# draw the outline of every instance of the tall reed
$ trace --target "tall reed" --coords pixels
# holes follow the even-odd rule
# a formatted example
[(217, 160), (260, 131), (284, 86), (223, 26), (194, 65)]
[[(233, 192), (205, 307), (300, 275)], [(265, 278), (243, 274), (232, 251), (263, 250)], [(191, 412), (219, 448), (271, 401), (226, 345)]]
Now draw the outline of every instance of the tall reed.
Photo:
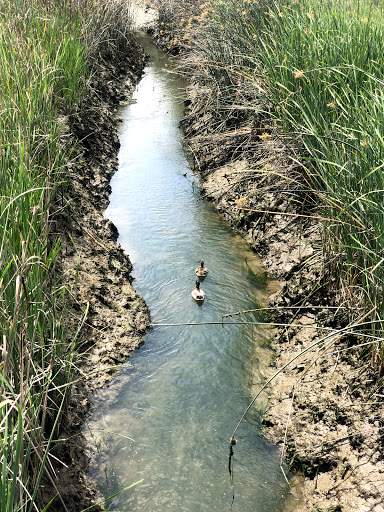
[[(50, 205), (59, 182), (66, 179), (65, 170), (72, 148), (64, 117), (76, 110), (92, 72), (92, 62), (103, 44), (113, 47), (128, 35), (128, 23), (120, 18), (112, 19), (119, 3), (64, 0), (3, 0), (0, 5), (0, 219), (0, 330), (1, 334), (0, 387), (0, 512), (40, 510), (38, 503), (39, 486), (44, 471), (52, 477), (50, 446), (58, 432), (69, 396), (69, 386), (78, 330), (69, 325), (66, 292), (56, 269), (56, 259), (61, 243), (51, 232)], [(100, 32), (91, 34), (90, 26), (93, 20)], [(120, 5), (122, 16), (127, 11)]]

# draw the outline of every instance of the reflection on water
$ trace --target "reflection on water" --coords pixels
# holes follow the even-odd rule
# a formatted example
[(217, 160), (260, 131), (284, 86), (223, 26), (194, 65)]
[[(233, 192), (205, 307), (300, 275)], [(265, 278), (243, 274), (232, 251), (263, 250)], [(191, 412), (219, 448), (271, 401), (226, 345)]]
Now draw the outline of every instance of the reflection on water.
[[(144, 479), (138, 486), (110, 500), (109, 510), (157, 512), (165, 510), (173, 512), (223, 511), (230, 508), (232, 493), (228, 472), (228, 440), (239, 418), (248, 404), (256, 385), (263, 380), (270, 356), (263, 331), (255, 325), (218, 326), (214, 325), (155, 327), (146, 337), (146, 343), (121, 370), (108, 388), (101, 391), (94, 401), (89, 428), (93, 443), (94, 458), (91, 474), (106, 497), (136, 481)], [(232, 232), (210, 205), (199, 199), (198, 183), (185, 160), (178, 123), (182, 113), (182, 79), (169, 72), (171, 66), (166, 57), (150, 45), (151, 59), (135, 94), (136, 102), (122, 110), (120, 167), (112, 182), (111, 204), (105, 215), (117, 225), (120, 235), (119, 241), (130, 257), (134, 266), (135, 286), (145, 299), (151, 311), (153, 323), (207, 322), (220, 320), (224, 313), (257, 308), (265, 293), (266, 281), (259, 262), (242, 239)], [(277, 449), (260, 437), (260, 406), (253, 408), (238, 431), (234, 465), (235, 499), (233, 510), (243, 511), (276, 512), (283, 510), (289, 491), (280, 469)], [(210, 273), (201, 285), (207, 295), (201, 308), (190, 297), (195, 281), (194, 271), (200, 258), (204, 259)], [(248, 321), (261, 320), (254, 312), (241, 318)]]

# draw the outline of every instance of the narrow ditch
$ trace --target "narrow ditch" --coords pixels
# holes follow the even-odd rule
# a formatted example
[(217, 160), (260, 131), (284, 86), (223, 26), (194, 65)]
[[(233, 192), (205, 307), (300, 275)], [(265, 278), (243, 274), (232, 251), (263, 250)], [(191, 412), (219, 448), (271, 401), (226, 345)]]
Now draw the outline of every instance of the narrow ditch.
[[(166, 327), (156, 326), (146, 337), (145, 345), (124, 365), (109, 386), (94, 397), (87, 432), (92, 452), (91, 475), (105, 498), (142, 479), (140, 484), (108, 501), (107, 510), (132, 510), (221, 511), (230, 506), (235, 492), (234, 510), (283, 511), (293, 499), (280, 468), (278, 449), (263, 438), (261, 429), (262, 403), (252, 409), (237, 434), (238, 443), (234, 463), (234, 485), (232, 489), (228, 473), (228, 441), (235, 425), (252, 398), (255, 390), (266, 378), (271, 357), (268, 330), (253, 324), (264, 320), (257, 312), (241, 317), (245, 324), (229, 326), (205, 325)], [(198, 181), (189, 167), (182, 148), (182, 134), (178, 126), (183, 113), (183, 80), (172, 72), (172, 63), (147, 37), (140, 41), (151, 56), (131, 104), (121, 110), (119, 169), (111, 181), (112, 193), (106, 216), (118, 227), (120, 243), (133, 264), (136, 290), (143, 296), (150, 309), (153, 324), (215, 322), (227, 313), (258, 308), (265, 303), (271, 286), (259, 261), (243, 239), (234, 233), (212, 206), (200, 198)], [(201, 307), (190, 298), (195, 280), (194, 269), (203, 257), (210, 272), (201, 285), (207, 296)]]

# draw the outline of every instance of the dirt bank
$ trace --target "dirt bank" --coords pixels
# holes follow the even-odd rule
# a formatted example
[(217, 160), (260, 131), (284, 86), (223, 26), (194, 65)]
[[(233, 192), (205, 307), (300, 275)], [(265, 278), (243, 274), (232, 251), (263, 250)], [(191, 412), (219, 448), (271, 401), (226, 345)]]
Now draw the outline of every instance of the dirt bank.
[[(118, 232), (114, 225), (102, 216), (109, 202), (110, 187), (109, 182), (118, 167), (118, 107), (128, 100), (143, 69), (145, 59), (141, 49), (133, 40), (128, 42), (123, 52), (102, 56), (87, 94), (76, 115), (61, 121), (67, 124), (67, 132), (77, 143), (71, 164), (66, 168), (66, 180), (56, 196), (56, 202), (51, 209), (51, 221), (52, 231), (60, 235), (62, 243), (60, 262), (60, 271), (63, 276), (63, 281), (70, 291), (74, 321), (74, 331), (83, 323), (75, 366), (77, 370), (72, 378), (79, 379), (72, 387), (69, 409), (59, 438), (52, 453), (58, 462), (53, 461), (56, 477), (54, 482), (45, 481), (41, 487), (41, 498), (46, 503), (59, 492), (61, 497), (56, 496), (50, 510), (58, 511), (78, 512), (94, 504), (97, 493), (87, 479), (88, 463), (87, 447), (81, 431), (90, 408), (90, 397), (94, 390), (105, 384), (116, 370), (117, 366), (126, 360), (130, 353), (142, 343), (144, 334), (149, 324), (149, 315), (143, 300), (132, 287), (131, 264), (128, 257), (117, 243)], [(101, 510), (100, 506), (91, 510)]]
[[(195, 169), (202, 177), (202, 194), (212, 201), (234, 228), (240, 231), (263, 260), (270, 276), (281, 281), (282, 289), (270, 299), (274, 322), (285, 326), (277, 329), (274, 341), (275, 355), (274, 365), (277, 370), (312, 345), (323, 340), (320, 347), (297, 359), (271, 385), (270, 406), (264, 420), (267, 435), (277, 444), (281, 446), (291, 471), (304, 474), (303, 505), (298, 510), (383, 511), (384, 463), (384, 426), (382, 384), (361, 351), (349, 350), (359, 341), (352, 336), (339, 336), (336, 329), (347, 330), (348, 322), (329, 273), (329, 262), (324, 261), (321, 249), (322, 227), (308, 216), (315, 215), (313, 207), (305, 198), (305, 188), (296, 165), (292, 163), (283, 144), (275, 139), (261, 140), (252, 125), (238, 127), (232, 135), (200, 134), (207, 129), (207, 89), (197, 90), (195, 86), (190, 92), (190, 114), (183, 122), (187, 141), (195, 162)], [(244, 148), (234, 153), (233, 148)]]
[[(264, 420), (267, 435), (281, 447), (291, 471), (304, 474), (301, 503), (296, 510), (317, 511), (344, 511), (379, 512), (384, 510), (384, 442), (383, 383), (372, 368), (369, 353), (355, 347), (366, 340), (349, 334), (351, 312), (345, 311), (343, 292), (334, 276), (341, 261), (324, 258), (322, 225), (316, 220), (316, 204), (308, 190), (304, 174), (281, 136), (275, 133), (266, 118), (260, 115), (260, 104), (253, 105), (254, 115), (246, 115), (236, 103), (225, 107), (227, 112), (225, 122), (218, 115), (218, 93), (205, 77), (194, 75), (187, 100), (187, 114), (182, 124), (195, 170), (201, 177), (203, 195), (213, 202), (230, 224), (243, 235), (262, 258), (270, 276), (281, 281), (281, 290), (269, 299), (274, 322), (285, 325), (276, 329), (274, 366), (277, 370), (313, 345), (313, 350), (294, 360), (274, 382), (270, 391), (270, 405)], [(187, 49), (176, 39), (172, 27), (181, 26), (177, 16), (189, 17), (184, 8), (170, 14), (163, 8), (161, 25), (154, 27), (155, 38), (174, 55)], [(356, 324), (363, 321), (358, 311), (352, 314)], [(217, 134), (218, 118), (225, 127)], [(193, 59), (188, 56), (189, 70)], [(247, 85), (239, 83), (239, 89)]]
[[(203, 194), (212, 201), (234, 228), (240, 231), (262, 258), (270, 276), (281, 280), (282, 289), (270, 299), (274, 322), (288, 325), (277, 329), (274, 341), (276, 371), (301, 352), (322, 339), (327, 343), (294, 361), (272, 384), (270, 394), (270, 406), (264, 420), (267, 435), (277, 444), (281, 446), (291, 471), (300, 472), (305, 476), (301, 510), (382, 511), (384, 418), (382, 408), (381, 385), (368, 360), (363, 358), (361, 352), (346, 350), (358, 342), (352, 336), (340, 337), (335, 330), (347, 327), (346, 317), (331, 286), (327, 263), (323, 259), (321, 249), (321, 226), (314, 220), (301, 215), (311, 215), (312, 207), (304, 201), (305, 188), (300, 189), (300, 176), (281, 143), (275, 140), (261, 141), (252, 126), (240, 128), (232, 137), (210, 134), (200, 135), (208, 112), (203, 108), (205, 118), (199, 117), (199, 108), (207, 103), (203, 92), (197, 93), (195, 87), (191, 94), (190, 116), (185, 119), (184, 126), (188, 143), (203, 183)], [(295, 195), (287, 194), (287, 182), (295, 183)], [(244, 153), (233, 154), (233, 146), (247, 149)], [(268, 173), (261, 172), (267, 165)]]

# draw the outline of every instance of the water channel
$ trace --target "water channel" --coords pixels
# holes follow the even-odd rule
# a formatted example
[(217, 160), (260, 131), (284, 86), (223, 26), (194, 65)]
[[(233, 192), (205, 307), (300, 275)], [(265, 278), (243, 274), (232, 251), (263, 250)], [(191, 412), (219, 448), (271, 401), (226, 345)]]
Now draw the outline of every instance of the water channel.
[[(271, 354), (268, 348), (266, 332), (256, 325), (223, 326), (213, 325), (156, 327), (146, 335), (145, 344), (121, 369), (108, 388), (103, 390), (94, 398), (88, 436), (93, 442), (94, 457), (90, 474), (105, 496), (110, 496), (142, 478), (142, 483), (108, 501), (108, 510), (143, 512), (221, 512), (231, 507), (232, 491), (228, 471), (228, 441), (236, 424), (267, 372)], [(119, 241), (133, 263), (134, 285), (150, 307), (152, 323), (218, 322), (225, 313), (256, 308), (265, 298), (267, 282), (259, 262), (248, 246), (199, 195), (199, 184), (189, 167), (181, 143), (182, 135), (178, 126), (183, 113), (183, 79), (172, 72), (172, 62), (149, 41), (145, 39), (146, 50), (151, 56), (132, 103), (121, 111), (119, 170), (113, 178), (111, 202), (106, 214), (119, 229)], [(249, 413), (237, 433), (234, 466), (235, 511), (279, 512), (285, 510), (290, 493), (279, 466), (279, 452), (261, 436), (261, 406), (259, 402)], [(195, 280), (194, 270), (200, 258), (204, 259), (209, 273), (202, 285), (207, 297), (201, 306), (194, 302), (191, 295)], [(260, 316), (249, 314), (240, 318), (248, 322), (260, 320)]]

